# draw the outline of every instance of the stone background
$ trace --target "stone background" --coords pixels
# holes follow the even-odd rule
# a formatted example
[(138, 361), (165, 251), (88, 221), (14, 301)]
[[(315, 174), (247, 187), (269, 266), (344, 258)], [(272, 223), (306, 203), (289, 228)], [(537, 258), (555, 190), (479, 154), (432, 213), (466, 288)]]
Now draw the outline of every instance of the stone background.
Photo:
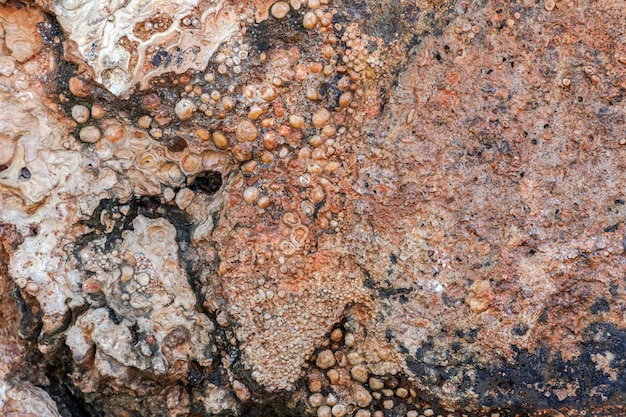
[(362, 0), (356, 1), (133, 1), (122, 3), (43, 1), (32, 2), (0, 1), (0, 341), (0, 414), (8, 416), (120, 416), (297, 415), (376, 417), (447, 415), (622, 415), (626, 389), (625, 179), (626, 3), (575, 0), (519, 1)]

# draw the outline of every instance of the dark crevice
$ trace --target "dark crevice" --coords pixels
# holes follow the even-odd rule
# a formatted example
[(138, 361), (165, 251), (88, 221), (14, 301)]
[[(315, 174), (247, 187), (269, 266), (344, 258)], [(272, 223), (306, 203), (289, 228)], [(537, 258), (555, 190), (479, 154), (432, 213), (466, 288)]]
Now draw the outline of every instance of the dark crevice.
[(222, 184), (222, 173), (215, 171), (205, 171), (197, 176), (190, 185), (189, 188), (194, 191), (203, 193), (209, 195), (213, 195), (221, 188)]
[[(16, 286), (11, 293), (11, 296), (15, 302), (20, 312), (20, 324), (19, 337), (27, 341), (36, 341), (42, 328), (42, 314), (41, 309), (33, 309), (29, 303), (27, 303), (18, 287)], [(35, 299), (32, 304), (38, 304)]]

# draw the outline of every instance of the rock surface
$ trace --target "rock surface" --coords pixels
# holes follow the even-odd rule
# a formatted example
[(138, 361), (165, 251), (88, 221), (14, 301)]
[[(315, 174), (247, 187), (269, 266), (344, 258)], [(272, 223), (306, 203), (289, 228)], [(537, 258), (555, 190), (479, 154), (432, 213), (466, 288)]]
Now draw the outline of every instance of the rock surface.
[(35, 2), (0, 1), (0, 414), (10, 416), (130, 416), (289, 415), (379, 417), (449, 415), (620, 415), (626, 393), (625, 187), (626, 118), (626, 5), (621, 2), (553, 1), (327, 1), (147, 1), (118, 2), (43, 0)]

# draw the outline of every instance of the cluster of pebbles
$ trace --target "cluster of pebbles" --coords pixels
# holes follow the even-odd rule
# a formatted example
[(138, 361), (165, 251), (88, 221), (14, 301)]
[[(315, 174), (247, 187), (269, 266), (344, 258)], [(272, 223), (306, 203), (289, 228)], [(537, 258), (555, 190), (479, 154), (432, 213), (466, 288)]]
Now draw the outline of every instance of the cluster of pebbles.
[[(230, 361), (214, 362), (235, 346), (245, 353), (241, 362), (255, 384), (270, 392), (293, 388), (328, 326), (340, 319), (344, 304), (366, 297), (355, 274), (340, 278), (345, 289), (335, 292), (326, 272), (320, 270), (317, 285), (290, 286), (290, 281), (299, 276), (299, 263), (326, 262), (324, 247), (313, 257), (320, 234), (337, 235), (343, 214), (337, 203), (339, 182), (345, 177), (346, 139), (359, 135), (349, 122), (364, 97), (363, 83), (375, 81), (380, 64), (377, 54), (367, 49), (381, 41), (361, 33), (357, 24), (332, 23), (338, 11), (322, 0), (263, 3), (239, 10), (238, 28), (225, 24), (209, 61), (191, 60), (187, 69), (205, 65), (205, 71), (150, 71), (150, 65), (157, 67), (190, 32), (189, 47), (196, 41), (194, 29), (204, 33), (216, 22), (232, 23), (232, 4), (199, 5), (188, 14), (167, 15), (167, 7), (133, 25), (125, 9), (112, 10), (103, 36), (112, 36), (115, 45), (96, 47), (95, 58), (84, 61), (90, 70), (61, 75), (55, 96), (67, 119), (50, 130), (50, 138), (34, 146), (34, 138), (14, 134), (0, 177), (8, 179), (29, 208), (43, 203), (40, 213), (52, 213), (39, 235), (24, 230), (33, 224), (26, 214), (17, 216), (7, 210), (2, 220), (18, 224), (27, 243), (13, 254), (10, 270), (18, 286), (41, 305), (44, 325), (39, 349), (51, 356), (63, 343), (69, 347), (75, 365), (85, 373), (72, 381), (85, 394), (95, 395), (102, 384), (127, 393), (130, 375), (138, 371), (169, 382), (182, 381), (194, 369), (222, 369), (235, 396), (205, 381), (196, 397), (209, 412), (237, 411), (251, 397), (248, 387), (234, 376)], [(196, 288), (191, 288), (185, 267), (212, 263), (220, 246), (212, 241), (226, 231), (223, 227), (215, 230), (214, 217), (225, 204), (230, 212), (250, 213), (275, 229), (266, 236), (252, 281), (229, 268), (227, 253), (212, 277), (206, 268)], [(78, 42), (62, 44), (73, 59), (85, 54), (82, 21), (87, 13), (108, 13), (87, 5), (74, 9), (62, 2), (53, 8), (66, 35)], [(153, 212), (149, 218), (132, 212), (139, 197), (152, 197), (163, 207), (171, 206), (195, 225), (190, 241), (179, 242), (179, 232), (168, 220)], [(260, 48), (253, 28), (265, 18), (270, 26), (284, 20), (301, 27), (309, 40), (298, 46), (277, 40)], [(29, 188), (42, 178), (43, 171), (56, 155), (65, 155), (56, 176), (76, 179), (58, 187), (53, 183), (35, 193)], [(49, 44), (59, 47), (62, 41), (51, 22), (43, 22)], [(109, 93), (123, 96), (135, 85), (152, 86), (151, 92), (136, 91), (125, 103)], [(17, 71), (13, 58), (2, 56), (3, 74), (13, 77)], [(190, 244), (197, 248), (195, 258), (181, 262), (179, 250)], [(122, 57), (115, 68), (100, 58), (106, 53)], [(70, 279), (64, 282), (44, 272), (55, 268)], [(50, 110), (37, 114), (43, 123), (54, 124)], [(158, 33), (177, 33), (165, 48)], [(126, 38), (108, 30), (133, 28)], [(221, 295), (219, 278), (233, 281)], [(277, 334), (271, 329), (289, 327), (289, 332)], [(101, 210), (101, 201), (118, 202)], [(58, 201), (65, 201), (65, 211), (57, 211)], [(243, 281), (239, 291), (233, 292), (240, 276)], [(31, 254), (37, 253), (37, 263), (33, 264)], [(73, 311), (82, 312), (68, 321)], [(187, 396), (183, 403), (195, 401)]]

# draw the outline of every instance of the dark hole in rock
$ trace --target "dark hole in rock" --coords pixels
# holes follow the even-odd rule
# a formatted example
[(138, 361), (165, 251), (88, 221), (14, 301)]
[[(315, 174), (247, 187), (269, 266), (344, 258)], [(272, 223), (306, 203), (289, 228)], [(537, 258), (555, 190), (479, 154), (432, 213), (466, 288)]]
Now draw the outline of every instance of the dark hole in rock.
[(218, 191), (222, 185), (222, 177), (220, 172), (214, 171), (205, 171), (198, 175), (192, 183), (190, 187), (193, 191), (200, 192), (211, 195)]
[(29, 169), (25, 167), (21, 169), (20, 174), (20, 178), (25, 179), (27, 180), (31, 178), (31, 173)]

